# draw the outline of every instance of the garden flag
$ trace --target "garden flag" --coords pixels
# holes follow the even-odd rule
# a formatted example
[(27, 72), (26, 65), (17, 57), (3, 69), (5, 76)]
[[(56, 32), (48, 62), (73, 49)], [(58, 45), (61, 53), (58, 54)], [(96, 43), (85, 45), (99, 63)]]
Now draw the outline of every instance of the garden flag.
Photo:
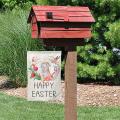
[(29, 101), (48, 101), (59, 100), (61, 96), (61, 52), (59, 51), (28, 51), (27, 54), (27, 64), (28, 82), (27, 97)]

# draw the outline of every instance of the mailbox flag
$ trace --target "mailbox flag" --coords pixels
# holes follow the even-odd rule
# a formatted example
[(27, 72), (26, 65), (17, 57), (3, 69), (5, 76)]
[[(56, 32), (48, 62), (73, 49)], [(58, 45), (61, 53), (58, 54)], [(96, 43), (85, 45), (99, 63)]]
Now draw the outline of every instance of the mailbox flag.
[(27, 97), (29, 101), (50, 101), (59, 100), (61, 96), (61, 52), (59, 51), (28, 51), (27, 54), (27, 64), (28, 82)]

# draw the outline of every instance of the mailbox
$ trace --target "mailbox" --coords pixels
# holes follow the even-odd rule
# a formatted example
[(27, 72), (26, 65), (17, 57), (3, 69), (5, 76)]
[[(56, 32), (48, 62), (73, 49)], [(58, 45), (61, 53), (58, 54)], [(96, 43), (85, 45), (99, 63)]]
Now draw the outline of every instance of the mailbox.
[(52, 46), (66, 46), (70, 45), (77, 46), (84, 42), (84, 38), (90, 38), (91, 36), (91, 23), (95, 22), (95, 21), (88, 7), (79, 7), (61, 6), (32, 6), (29, 16), (28, 21), (31, 25), (31, 30), (32, 38), (41, 38), (42, 41), (43, 39), (44, 44)]
[(88, 7), (80, 7), (62, 6), (32, 6), (31, 11), (29, 15), (28, 21), (31, 25), (32, 38), (40, 38), (46, 46), (61, 46), (65, 47), (66, 52), (65, 63), (65, 120), (77, 120), (77, 72), (77, 57), (76, 46), (83, 44), (85, 40), (83, 39), (92, 37), (91, 36), (91, 24), (95, 21)]

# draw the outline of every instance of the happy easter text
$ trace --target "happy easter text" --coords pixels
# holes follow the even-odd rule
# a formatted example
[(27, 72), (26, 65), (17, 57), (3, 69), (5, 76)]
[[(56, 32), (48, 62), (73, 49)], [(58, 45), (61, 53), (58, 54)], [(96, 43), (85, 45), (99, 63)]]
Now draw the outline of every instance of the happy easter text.
[(32, 92), (32, 97), (44, 97), (49, 98), (50, 97), (55, 98), (56, 96), (56, 91), (54, 89), (54, 81), (37, 81), (39, 82), (34, 82), (33, 86), (34, 90), (30, 92)]

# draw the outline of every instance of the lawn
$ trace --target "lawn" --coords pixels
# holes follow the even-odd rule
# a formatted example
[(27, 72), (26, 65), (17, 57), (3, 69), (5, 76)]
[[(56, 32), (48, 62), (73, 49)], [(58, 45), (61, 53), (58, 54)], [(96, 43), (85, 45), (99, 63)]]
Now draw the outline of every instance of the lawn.
[[(0, 92), (0, 120), (64, 120), (64, 109), (63, 105), (54, 104), (50, 104), (42, 102), (29, 102), (24, 99), (10, 96), (4, 94)], [(79, 107), (78, 110), (78, 120), (120, 120), (120, 107)]]

